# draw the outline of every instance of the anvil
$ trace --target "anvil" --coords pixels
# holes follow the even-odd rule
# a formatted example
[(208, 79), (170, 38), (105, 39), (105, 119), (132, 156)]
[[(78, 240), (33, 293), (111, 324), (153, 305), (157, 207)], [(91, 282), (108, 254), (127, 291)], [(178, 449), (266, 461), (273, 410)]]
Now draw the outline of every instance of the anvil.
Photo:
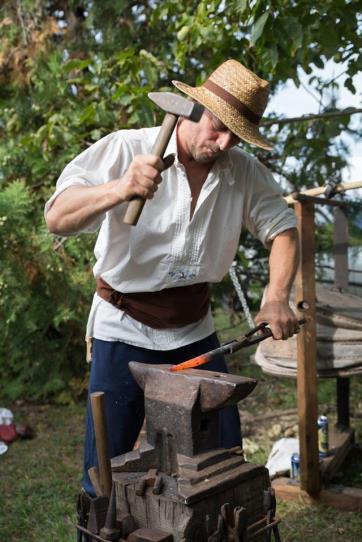
[(241, 447), (228, 449), (220, 448), (219, 435), (219, 418), (220, 410), (236, 403), (248, 395), (254, 388), (257, 381), (249, 378), (205, 370), (187, 369), (180, 372), (170, 372), (170, 365), (152, 365), (130, 362), (129, 367), (139, 386), (145, 391), (146, 441), (142, 441), (140, 448), (112, 459), (112, 475), (116, 489), (118, 518), (132, 517), (140, 528), (161, 529), (172, 535), (175, 542), (210, 542), (218, 529), (221, 506), (229, 502), (234, 510), (248, 509), (248, 523), (257, 522), (263, 512), (263, 491), (270, 486), (266, 468), (246, 462)]
[(256, 380), (240, 376), (210, 371), (192, 369), (177, 373), (169, 372), (170, 365), (149, 365), (136, 362), (132, 362), (128, 365), (139, 386), (144, 390), (147, 434), (147, 442), (158, 451), (158, 468), (164, 472), (170, 474), (178, 471), (179, 464), (178, 456), (192, 457), (219, 448), (219, 412), (221, 408), (236, 403), (248, 395), (257, 384)]

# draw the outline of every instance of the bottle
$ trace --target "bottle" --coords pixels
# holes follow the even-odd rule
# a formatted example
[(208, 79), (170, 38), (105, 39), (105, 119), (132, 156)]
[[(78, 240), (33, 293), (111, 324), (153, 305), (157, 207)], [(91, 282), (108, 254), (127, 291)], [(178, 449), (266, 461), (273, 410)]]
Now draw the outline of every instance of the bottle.
[(324, 457), (328, 456), (329, 450), (329, 443), (328, 424), (328, 420), (326, 416), (323, 415), (318, 417), (318, 448), (320, 457)]
[(293, 453), (291, 457), (291, 469), (290, 474), (291, 479), (295, 480), (296, 481), (300, 481), (300, 458), (299, 453)]

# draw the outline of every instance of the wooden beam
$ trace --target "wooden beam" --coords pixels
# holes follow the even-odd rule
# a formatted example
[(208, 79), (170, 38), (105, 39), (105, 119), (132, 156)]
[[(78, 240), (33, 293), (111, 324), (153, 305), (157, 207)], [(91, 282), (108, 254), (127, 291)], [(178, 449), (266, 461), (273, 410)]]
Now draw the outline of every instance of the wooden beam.
[(272, 485), (275, 490), (277, 498), (288, 501), (301, 501), (305, 503), (314, 505), (319, 504), (323, 504), (341, 510), (355, 512), (362, 512), (362, 489), (343, 486), (329, 486), (321, 490), (317, 496), (313, 496), (301, 489), (299, 485), (287, 478), (281, 478), (273, 480)]
[(292, 194), (292, 195), (295, 200), (303, 202), (312, 202), (316, 204), (327, 205), (334, 207), (345, 207), (349, 204), (348, 200), (337, 200), (329, 198), (323, 197), (313, 196), (306, 194), (296, 192)]
[(354, 436), (354, 432), (351, 428), (344, 431), (339, 430), (335, 427), (329, 427), (329, 446), (330, 452), (328, 456), (320, 459), (320, 468), (322, 479), (325, 480), (331, 479), (336, 473), (340, 467), (353, 446)]
[[(362, 180), (358, 181), (354, 181), (347, 183), (339, 183), (336, 187), (336, 193), (339, 193), (358, 188), (362, 188)], [(307, 189), (300, 193), (312, 196), (318, 196), (324, 194), (326, 186), (324, 186), (308, 189)], [(288, 204), (295, 204), (295, 200), (293, 195), (289, 195), (284, 198)]]
[(301, 477), (301, 488), (312, 495), (316, 495), (320, 490), (321, 484), (319, 466), (317, 421), (318, 415), (317, 387), (316, 348), (316, 317), (315, 300), (316, 296), (315, 281), (315, 239), (314, 206), (313, 202), (295, 202), (295, 209), (297, 220), (300, 244), (300, 261), (295, 282), (296, 288), (296, 304), (302, 315), (307, 321), (306, 325), (302, 326), (297, 338), (297, 390)]

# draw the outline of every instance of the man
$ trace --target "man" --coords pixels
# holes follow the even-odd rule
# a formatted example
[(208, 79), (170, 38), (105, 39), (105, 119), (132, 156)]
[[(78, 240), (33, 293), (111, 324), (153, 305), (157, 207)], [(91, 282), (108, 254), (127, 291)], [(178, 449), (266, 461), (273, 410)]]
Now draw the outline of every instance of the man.
[[(111, 457), (131, 450), (143, 423), (144, 411), (142, 393), (127, 368), (130, 360), (152, 363), (178, 363), (218, 347), (209, 306), (208, 283), (219, 282), (227, 272), (237, 249), (241, 230), (244, 226), (270, 248), (270, 282), (265, 303), (255, 322), (268, 321), (275, 339), (286, 339), (298, 331), (297, 319), (289, 307), (288, 299), (297, 264), (297, 243), (294, 217), (281, 196), (281, 191), (266, 168), (236, 146), (241, 140), (269, 150), (270, 145), (259, 133), (258, 125), (267, 103), (268, 84), (233, 59), (221, 65), (201, 87), (194, 88), (175, 80), (174, 85), (206, 108), (198, 124), (181, 118), (166, 153), (175, 153), (175, 162), (165, 171), (163, 161), (149, 153), (159, 129), (123, 130), (108, 135), (79, 155), (66, 167), (58, 181), (56, 191), (46, 205), (46, 220), (50, 231), (62, 236), (100, 229), (95, 248), (97, 288), (88, 322), (87, 335), (93, 337), (93, 357), (89, 392), (105, 390)], [(230, 447), (241, 443), (240, 426), (237, 409), (228, 407), (222, 412), (220, 445)], [(83, 488), (93, 493), (86, 470), (97, 463), (92, 420), (88, 411)], [(136, 227), (122, 224), (128, 201), (137, 195), (148, 200)], [(205, 368), (226, 372), (225, 361), (220, 358)]]

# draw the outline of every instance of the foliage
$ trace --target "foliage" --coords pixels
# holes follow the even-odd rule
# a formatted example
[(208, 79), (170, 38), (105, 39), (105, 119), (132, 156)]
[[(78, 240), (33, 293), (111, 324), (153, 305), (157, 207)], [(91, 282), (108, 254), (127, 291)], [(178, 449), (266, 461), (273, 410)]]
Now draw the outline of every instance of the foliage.
[(71, 239), (65, 252), (61, 240), (55, 240), (47, 233), (45, 225), (37, 211), (35, 197), (23, 181), (13, 181), (0, 192), (0, 244), (2, 257), (0, 261), (0, 316), (2, 323), (0, 350), (2, 379), (1, 384), (10, 400), (27, 394), (35, 399), (43, 399), (56, 393), (59, 400), (69, 400), (69, 394), (63, 393), (73, 379), (81, 375), (83, 367), (83, 339), (84, 315), (88, 308), (91, 291), (88, 285), (91, 272), (89, 260), (81, 260), (79, 248), (80, 238)]
[[(332, 58), (346, 75), (345, 85), (354, 93), (352, 77), (361, 69), (361, 47), (359, 2), (338, 0), (328, 0), (323, 2), (274, 0), (189, 1), (182, 3), (177, 0), (93, 0), (9, 0), (2, 3), (0, 19), (0, 191), (1, 292), (0, 316), (2, 321), (0, 346), (3, 395), (10, 398), (54, 396), (66, 401), (71, 376), (80, 377), (84, 326), (92, 288), (91, 273), (93, 236), (55, 240), (46, 231), (42, 216), (43, 205), (53, 191), (56, 178), (64, 166), (78, 153), (107, 133), (117, 129), (159, 123), (160, 117), (147, 98), (147, 93), (156, 88), (170, 88), (172, 78), (198, 84), (226, 58), (236, 58), (270, 81), (273, 92), (290, 78), (299, 86), (301, 73), (309, 74), (311, 88), (320, 96), (331, 95), (327, 110), (335, 108), (336, 81), (324, 81), (314, 72)], [(286, 190), (323, 183), (346, 163), (348, 149), (338, 142), (342, 129), (354, 133), (348, 116), (336, 120), (277, 126), (267, 132), (276, 144), (274, 152), (252, 151), (279, 176)], [(240, 258), (248, 259), (244, 250)]]

